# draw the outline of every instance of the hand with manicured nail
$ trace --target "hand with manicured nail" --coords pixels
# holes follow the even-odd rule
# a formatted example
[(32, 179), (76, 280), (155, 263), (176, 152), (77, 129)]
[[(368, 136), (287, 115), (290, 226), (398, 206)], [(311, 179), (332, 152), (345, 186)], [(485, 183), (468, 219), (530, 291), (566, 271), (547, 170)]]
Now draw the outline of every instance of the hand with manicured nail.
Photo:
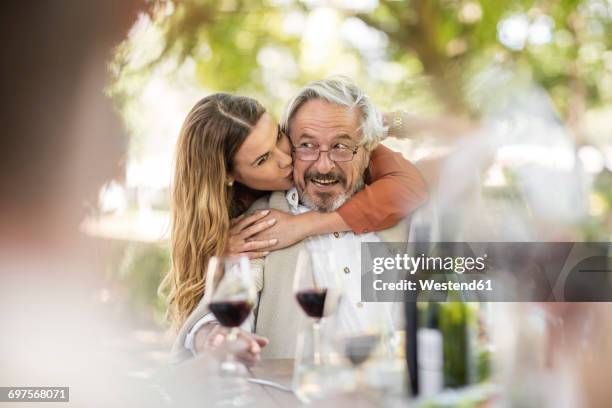
[(276, 240), (275, 244), (267, 248), (269, 250), (278, 250), (292, 245), (306, 238), (311, 235), (313, 223), (311, 216), (317, 216), (317, 212), (295, 215), (276, 210), (270, 210), (269, 214), (263, 217), (260, 222), (271, 221), (270, 226), (256, 233), (249, 239), (253, 242), (261, 242), (265, 241)]
[(227, 252), (230, 255), (245, 255), (251, 259), (266, 256), (271, 248), (278, 244), (278, 239), (271, 237), (264, 239), (255, 239), (254, 235), (263, 231), (273, 226), (277, 221), (273, 218), (262, 219), (270, 214), (270, 210), (261, 210), (249, 215), (242, 215), (236, 218), (232, 219), (231, 224), (229, 244)]

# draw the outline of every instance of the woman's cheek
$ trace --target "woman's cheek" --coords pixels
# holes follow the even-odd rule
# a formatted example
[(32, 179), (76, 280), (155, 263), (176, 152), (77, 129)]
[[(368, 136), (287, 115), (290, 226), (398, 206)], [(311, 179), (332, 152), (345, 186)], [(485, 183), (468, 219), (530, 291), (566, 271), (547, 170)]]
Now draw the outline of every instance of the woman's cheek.
[(280, 173), (273, 168), (273, 166), (266, 166), (265, 171), (262, 171), (261, 178), (262, 182), (266, 184), (266, 190), (273, 190), (278, 189), (281, 179)]
[(280, 149), (286, 154), (290, 156), (291, 154), (291, 148), (290, 143), (288, 137), (284, 137), (283, 141), (281, 143)]

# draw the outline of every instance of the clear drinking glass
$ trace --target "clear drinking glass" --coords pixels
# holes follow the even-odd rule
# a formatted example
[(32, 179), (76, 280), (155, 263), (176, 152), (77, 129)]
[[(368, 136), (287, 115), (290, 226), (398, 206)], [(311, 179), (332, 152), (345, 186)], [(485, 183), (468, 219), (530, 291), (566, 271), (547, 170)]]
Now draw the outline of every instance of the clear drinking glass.
[(360, 309), (361, 319), (350, 325), (337, 330), (334, 341), (335, 347), (344, 358), (353, 368), (355, 388), (362, 390), (366, 388), (375, 389), (385, 388), (386, 384), (382, 374), (390, 369), (396, 357), (394, 343), (398, 341), (394, 328), (391, 312), (391, 307), (389, 303), (367, 302)]
[(247, 257), (212, 257), (209, 262), (207, 273), (205, 296), (204, 300), (210, 310), (221, 325), (230, 330), (226, 339), (226, 347), (227, 351), (225, 359), (220, 365), (221, 375), (239, 376), (247, 373), (246, 367), (235, 359), (234, 354), (237, 350), (238, 343), (237, 339), (240, 325), (244, 322), (249, 315), (256, 300), (256, 291), (251, 272), (249, 261)]

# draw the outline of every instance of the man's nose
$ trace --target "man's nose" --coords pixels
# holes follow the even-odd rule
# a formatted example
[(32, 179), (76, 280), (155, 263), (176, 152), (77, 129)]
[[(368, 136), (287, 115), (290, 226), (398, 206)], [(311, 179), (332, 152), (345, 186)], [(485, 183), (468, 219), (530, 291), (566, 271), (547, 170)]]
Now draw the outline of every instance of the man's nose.
[(327, 174), (335, 167), (335, 163), (329, 158), (329, 151), (321, 151), (319, 157), (315, 163), (314, 166), (317, 171), (322, 174)]

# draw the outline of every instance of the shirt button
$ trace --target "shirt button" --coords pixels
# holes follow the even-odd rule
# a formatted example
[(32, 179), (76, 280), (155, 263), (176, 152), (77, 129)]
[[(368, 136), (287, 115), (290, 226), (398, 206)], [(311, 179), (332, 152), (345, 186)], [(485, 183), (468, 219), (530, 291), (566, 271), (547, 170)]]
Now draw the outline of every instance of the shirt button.
[(350, 271), (349, 267), (344, 267), (343, 271), (344, 271), (345, 274), (349, 274), (350, 272)]
[(339, 238), (340, 234), (338, 232), (334, 232), (333, 234), (335, 238)]
[(362, 308), (363, 307), (363, 303), (361, 302), (357, 302), (356, 305), (358, 308)]

